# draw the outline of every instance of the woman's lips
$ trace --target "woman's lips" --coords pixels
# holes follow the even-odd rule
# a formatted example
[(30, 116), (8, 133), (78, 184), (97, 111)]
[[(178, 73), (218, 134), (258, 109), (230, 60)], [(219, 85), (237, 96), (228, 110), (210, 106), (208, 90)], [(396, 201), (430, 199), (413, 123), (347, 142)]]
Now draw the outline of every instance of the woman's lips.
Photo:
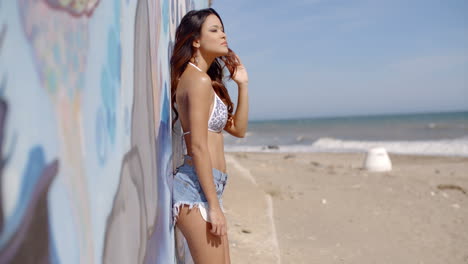
[(222, 42), (221, 45), (223, 45), (227, 46), (227, 42)]

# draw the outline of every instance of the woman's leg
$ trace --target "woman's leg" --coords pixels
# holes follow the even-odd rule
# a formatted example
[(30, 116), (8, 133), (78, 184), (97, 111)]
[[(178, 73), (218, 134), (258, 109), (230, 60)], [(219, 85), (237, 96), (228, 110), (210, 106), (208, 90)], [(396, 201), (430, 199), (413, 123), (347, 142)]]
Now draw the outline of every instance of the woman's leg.
[(177, 222), (177, 226), (181, 231), (186, 239), (193, 259), (196, 264), (217, 264), (225, 262), (227, 256), (228, 258), (230, 253), (225, 252), (228, 245), (227, 235), (223, 237), (214, 235), (210, 232), (211, 224), (205, 221), (204, 221), (198, 208), (194, 207), (190, 210), (188, 205), (181, 206)]

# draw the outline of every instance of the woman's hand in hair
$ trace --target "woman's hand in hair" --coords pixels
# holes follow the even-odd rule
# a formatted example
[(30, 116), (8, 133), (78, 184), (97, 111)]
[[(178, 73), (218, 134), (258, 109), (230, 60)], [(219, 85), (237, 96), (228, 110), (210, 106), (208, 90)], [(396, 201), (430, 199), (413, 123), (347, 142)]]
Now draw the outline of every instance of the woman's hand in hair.
[(248, 76), (247, 71), (245, 67), (242, 63), (240, 59), (237, 55), (235, 55), (239, 64), (236, 69), (234, 76), (232, 76), (232, 78), (238, 85), (243, 84), (248, 84)]
[(219, 206), (214, 206), (216, 207), (210, 207), (208, 212), (211, 223), (212, 229), (211, 227), (210, 231), (213, 235), (220, 236), (226, 235), (227, 231), (227, 227), (226, 220), (224, 214)]

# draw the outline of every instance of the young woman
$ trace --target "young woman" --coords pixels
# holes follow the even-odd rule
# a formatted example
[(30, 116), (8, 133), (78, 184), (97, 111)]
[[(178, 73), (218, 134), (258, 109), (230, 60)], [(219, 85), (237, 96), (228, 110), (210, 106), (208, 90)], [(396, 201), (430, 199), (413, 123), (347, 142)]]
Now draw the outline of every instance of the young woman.
[[(213, 8), (187, 12), (176, 31), (175, 43), (171, 63), (171, 101), (175, 115), (173, 123), (179, 118), (187, 151), (183, 165), (178, 168), (173, 181), (173, 202), (174, 222), (186, 238), (194, 263), (230, 263), (226, 221), (223, 211), (222, 196), (227, 180), (226, 166), (224, 152), (223, 130), (236, 137), (244, 137), (247, 129), (248, 113), (248, 75), (238, 56), (228, 47), (224, 26), (220, 17)], [(225, 69), (230, 72), (230, 77), (238, 84), (238, 100), (236, 110), (233, 114), (233, 104), (223, 81), (223, 73)]]

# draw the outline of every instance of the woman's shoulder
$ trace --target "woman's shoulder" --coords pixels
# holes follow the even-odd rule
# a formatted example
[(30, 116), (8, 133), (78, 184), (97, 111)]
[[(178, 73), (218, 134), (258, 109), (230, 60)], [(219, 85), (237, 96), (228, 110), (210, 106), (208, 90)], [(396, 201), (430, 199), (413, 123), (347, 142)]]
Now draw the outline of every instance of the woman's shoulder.
[(182, 75), (179, 82), (179, 85), (184, 87), (187, 92), (192, 93), (190, 92), (199, 93), (212, 92), (212, 87), (211, 80), (208, 74), (203, 72), (195, 71), (188, 71), (186, 70)]

